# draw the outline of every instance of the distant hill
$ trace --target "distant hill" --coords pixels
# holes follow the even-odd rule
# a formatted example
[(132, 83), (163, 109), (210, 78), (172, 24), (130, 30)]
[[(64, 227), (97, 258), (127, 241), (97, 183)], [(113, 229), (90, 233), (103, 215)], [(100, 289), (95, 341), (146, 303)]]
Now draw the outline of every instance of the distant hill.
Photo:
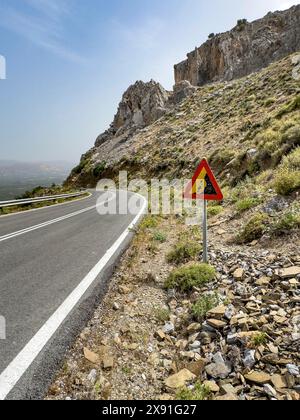
[(26, 191), (34, 188), (39, 185), (48, 187), (54, 183), (57, 184), (61, 184), (64, 180), (74, 165), (73, 163), (61, 161), (39, 162), (22, 162), (6, 160), (0, 160), (0, 200), (13, 199), (21, 195)]

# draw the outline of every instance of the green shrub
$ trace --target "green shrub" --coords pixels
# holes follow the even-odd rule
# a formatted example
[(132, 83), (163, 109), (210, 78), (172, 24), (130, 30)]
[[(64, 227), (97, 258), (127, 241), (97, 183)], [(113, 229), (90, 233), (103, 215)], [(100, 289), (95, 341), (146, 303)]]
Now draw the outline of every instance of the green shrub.
[(207, 283), (211, 281), (215, 278), (216, 273), (215, 269), (211, 266), (207, 264), (197, 264), (183, 267), (172, 272), (169, 276), (165, 283), (165, 287), (168, 289), (177, 289), (182, 292), (187, 292), (193, 289), (193, 287), (200, 287)]
[(289, 145), (292, 147), (299, 146), (300, 144), (300, 125), (295, 125), (288, 129), (282, 136), (281, 142)]
[(258, 347), (262, 345), (266, 345), (267, 343), (267, 334), (262, 332), (260, 333), (258, 333), (252, 337), (252, 340), (251, 340), (253, 347)]
[(93, 175), (97, 178), (99, 178), (102, 174), (106, 168), (106, 162), (103, 162), (99, 164), (93, 169)]
[(139, 229), (142, 231), (147, 229), (156, 228), (158, 224), (157, 218), (154, 216), (149, 215), (144, 218), (141, 223)]
[(219, 149), (214, 152), (210, 157), (209, 159), (212, 165), (217, 167), (221, 169), (226, 166), (229, 162), (233, 160), (235, 156), (235, 154), (233, 150), (226, 148), (222, 148), (224, 149)]
[(199, 321), (203, 321), (202, 320), (208, 312), (219, 305), (219, 297), (217, 293), (214, 293), (216, 294), (202, 296), (192, 307), (192, 312), (193, 316)]
[(300, 147), (299, 147), (296, 149), (291, 153), (283, 159), (283, 161), (282, 166), (291, 170), (300, 170)]
[(262, 172), (256, 177), (255, 182), (256, 185), (261, 187), (262, 186), (268, 186), (269, 188), (269, 184), (272, 180), (274, 175), (274, 171), (270, 169), (267, 170)]
[(210, 206), (207, 211), (209, 219), (211, 217), (212, 217), (216, 216), (222, 213), (224, 209), (223, 208), (222, 206)]
[(82, 161), (81, 161), (79, 165), (74, 168), (72, 172), (77, 175), (81, 173), (86, 165), (87, 163), (88, 162), (84, 160)]
[(261, 203), (261, 200), (257, 198), (246, 198), (242, 200), (240, 200), (238, 201), (235, 206), (237, 211), (240, 213), (246, 212), (247, 211), (257, 206)]
[(270, 98), (268, 99), (264, 102), (264, 106), (267, 107), (268, 107), (275, 103), (276, 101), (276, 99), (274, 98)]
[(241, 200), (245, 200), (249, 198), (249, 194), (253, 194), (257, 192), (258, 192), (258, 186), (253, 183), (253, 179), (249, 177), (247, 177), (244, 181), (240, 182), (230, 193), (230, 200), (232, 203), (236, 203)]
[(276, 221), (272, 227), (272, 231), (275, 236), (283, 234), (288, 231), (291, 231), (300, 228), (300, 214), (292, 213), (293, 212), (288, 212), (279, 218), (277, 222)]
[(165, 243), (167, 239), (167, 237), (165, 233), (161, 232), (155, 232), (154, 236), (153, 237), (154, 240), (161, 243)]
[(156, 318), (158, 322), (163, 323), (169, 321), (170, 317), (170, 311), (167, 309), (162, 307), (160, 308), (155, 308), (154, 312), (155, 318)]
[(188, 262), (191, 260), (195, 259), (200, 253), (202, 249), (201, 245), (199, 243), (195, 242), (189, 242), (185, 243), (181, 243), (177, 245), (176, 246), (167, 256), (167, 260), (169, 263), (173, 263), (178, 265), (184, 263)]
[(300, 108), (300, 95), (298, 96), (288, 104), (285, 106), (278, 112), (277, 117), (278, 118), (280, 118), (285, 115), (294, 111)]
[(199, 382), (197, 382), (194, 387), (194, 389), (182, 388), (176, 395), (176, 400), (187, 401), (200, 401), (207, 400), (211, 396), (211, 392), (209, 388), (203, 385)]
[(269, 158), (278, 150), (282, 140), (281, 134), (279, 132), (275, 127), (271, 128), (269, 128), (266, 130), (258, 134), (255, 139), (256, 144), (258, 144), (259, 152), (259, 160), (263, 162), (264, 161)]
[(286, 167), (282, 167), (278, 172), (276, 175), (274, 182), (274, 186), (276, 193), (280, 195), (287, 196), (289, 195), (299, 188), (300, 188), (300, 170), (290, 170)]
[(253, 241), (262, 237), (265, 231), (267, 219), (269, 218), (265, 215), (260, 213), (256, 213), (244, 227), (238, 235), (237, 240), (240, 243), (248, 243)]

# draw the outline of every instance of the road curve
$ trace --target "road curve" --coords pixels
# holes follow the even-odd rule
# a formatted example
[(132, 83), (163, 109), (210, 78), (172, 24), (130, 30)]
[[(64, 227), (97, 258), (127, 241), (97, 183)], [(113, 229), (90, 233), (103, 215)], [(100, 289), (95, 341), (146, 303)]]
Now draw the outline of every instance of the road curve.
[[(140, 209), (138, 215), (99, 215), (96, 208), (97, 201), (100, 205), (108, 198), (99, 193), (93, 192), (91, 197), (78, 201), (0, 218), (0, 315), (6, 319), (6, 340), (0, 340), (0, 399), (40, 399), (51, 382), (54, 373), (67, 349), (90, 316), (105, 292), (109, 277), (120, 256), (129, 242), (131, 229), (138, 221), (146, 207), (146, 201), (140, 197)], [(110, 193), (109, 200), (119, 202), (121, 193)]]

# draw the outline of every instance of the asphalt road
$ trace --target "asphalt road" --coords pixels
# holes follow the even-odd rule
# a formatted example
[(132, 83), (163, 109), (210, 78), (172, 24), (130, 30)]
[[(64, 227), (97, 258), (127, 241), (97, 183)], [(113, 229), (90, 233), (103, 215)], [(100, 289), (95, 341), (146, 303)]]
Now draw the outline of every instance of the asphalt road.
[[(80, 201), (0, 218), (0, 316), (5, 317), (6, 323), (6, 340), (0, 340), (0, 399), (41, 399), (68, 347), (89, 318), (105, 292), (110, 275), (120, 256), (130, 240), (131, 224), (137, 222), (140, 215), (99, 215), (95, 207), (97, 200), (103, 201), (101, 194), (94, 192), (92, 196)], [(111, 202), (120, 200), (118, 194), (112, 194), (110, 198)], [(141, 209), (145, 203), (140, 200)]]

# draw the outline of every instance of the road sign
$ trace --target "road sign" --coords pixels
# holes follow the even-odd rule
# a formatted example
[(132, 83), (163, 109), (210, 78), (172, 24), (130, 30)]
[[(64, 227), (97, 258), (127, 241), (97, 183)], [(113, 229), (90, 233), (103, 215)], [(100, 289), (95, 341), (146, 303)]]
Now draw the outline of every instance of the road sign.
[(196, 171), (192, 179), (189, 183), (185, 191), (184, 196), (185, 199), (198, 199), (203, 200), (204, 204), (203, 219), (203, 262), (208, 264), (208, 240), (207, 217), (207, 200), (214, 201), (223, 201), (223, 196), (222, 192), (210, 167), (206, 159), (203, 159)]
[(191, 181), (188, 185), (186, 189), (184, 194), (184, 198), (189, 199), (202, 199), (210, 201), (223, 201), (223, 196), (222, 192), (210, 167), (206, 159), (203, 159), (196, 171)]

